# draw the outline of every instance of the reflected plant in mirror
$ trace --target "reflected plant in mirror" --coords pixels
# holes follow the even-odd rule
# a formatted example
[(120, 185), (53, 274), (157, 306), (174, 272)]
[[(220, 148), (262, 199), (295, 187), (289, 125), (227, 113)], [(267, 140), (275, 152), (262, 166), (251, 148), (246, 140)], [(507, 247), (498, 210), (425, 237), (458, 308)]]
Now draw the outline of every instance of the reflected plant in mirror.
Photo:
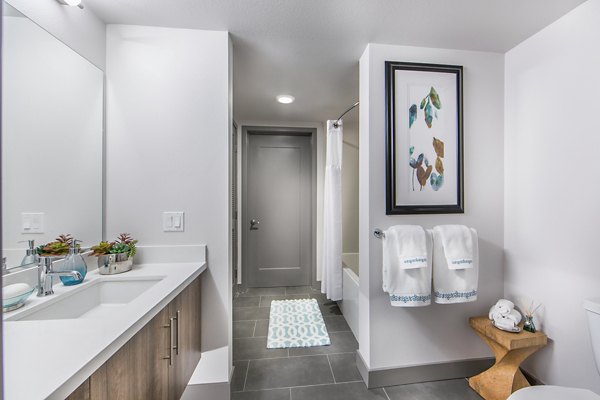
[(55, 240), (44, 245), (40, 245), (37, 249), (37, 254), (41, 256), (48, 257), (59, 257), (67, 255), (71, 246), (73, 242), (73, 237), (69, 234), (60, 234)]
[[(8, 271), (22, 264), (36, 244), (52, 242), (61, 232), (70, 232), (85, 243), (96, 243), (102, 239), (103, 163), (103, 107), (104, 75), (101, 70), (4, 1), (4, 12), (2, 18), (2, 156), (2, 249)], [(50, 251), (68, 251), (68, 245), (55, 243), (56, 249), (46, 249)], [(31, 256), (27, 260), (28, 265), (35, 265), (35, 259)]]

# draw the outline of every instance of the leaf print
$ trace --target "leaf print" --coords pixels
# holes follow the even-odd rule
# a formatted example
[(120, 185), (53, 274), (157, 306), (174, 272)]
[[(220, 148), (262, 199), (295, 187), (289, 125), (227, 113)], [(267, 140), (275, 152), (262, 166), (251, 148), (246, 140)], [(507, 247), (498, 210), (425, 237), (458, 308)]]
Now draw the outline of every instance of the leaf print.
[(429, 166), (429, 162), (426, 156), (424, 159), (424, 163), (427, 168)]
[(425, 106), (428, 98), (430, 96), (426, 96), (421, 102), (420, 105), (420, 109), (424, 109)]
[(425, 121), (429, 129), (430, 128), (432, 127), (433, 115), (433, 110), (429, 101), (428, 101), (426, 106), (425, 109)]
[(434, 150), (437, 156), (443, 158), (444, 156), (444, 142), (434, 137), (433, 140), (433, 144)]
[(424, 154), (423, 153), (419, 154), (419, 155), (417, 159), (417, 165), (420, 166), (422, 165), (424, 158)]
[(444, 168), (442, 159), (439, 156), (436, 160), (435, 167), (436, 171), (442, 175), (444, 174)]
[(440, 98), (438, 94), (432, 86), (430, 92), (429, 96), (433, 104), (438, 110), (441, 109), (441, 105), (442, 106)]
[(411, 146), (409, 149), (409, 154), (411, 157), (414, 152), (414, 146)]
[(432, 171), (432, 165), (428, 166), (426, 170), (425, 170), (420, 164), (417, 169), (417, 179), (421, 187), (420, 190), (422, 190), (424, 186), (425, 186), (430, 175)]
[(438, 175), (434, 173), (432, 173), (430, 179), (430, 183), (434, 191), (438, 191), (443, 185), (444, 181), (443, 175)]
[(416, 104), (413, 104), (409, 109), (409, 128), (412, 127), (413, 124), (417, 117), (417, 108)]
[(410, 158), (409, 164), (413, 169), (416, 168), (417, 168), (417, 162), (414, 158)]

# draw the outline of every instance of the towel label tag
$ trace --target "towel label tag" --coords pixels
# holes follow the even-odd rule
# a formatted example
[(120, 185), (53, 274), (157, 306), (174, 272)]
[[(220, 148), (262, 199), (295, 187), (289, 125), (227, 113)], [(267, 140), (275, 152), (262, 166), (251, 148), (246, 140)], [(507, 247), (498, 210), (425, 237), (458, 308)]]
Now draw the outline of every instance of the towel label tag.
[(459, 259), (449, 260), (448, 268), (451, 269), (468, 269), (473, 268), (473, 260), (471, 259), (466, 259), (462, 258), (464, 259)]
[(408, 269), (423, 268), (427, 267), (427, 258), (422, 256), (416, 256), (418, 257), (413, 257), (401, 258), (400, 261), (400, 267), (403, 269)]

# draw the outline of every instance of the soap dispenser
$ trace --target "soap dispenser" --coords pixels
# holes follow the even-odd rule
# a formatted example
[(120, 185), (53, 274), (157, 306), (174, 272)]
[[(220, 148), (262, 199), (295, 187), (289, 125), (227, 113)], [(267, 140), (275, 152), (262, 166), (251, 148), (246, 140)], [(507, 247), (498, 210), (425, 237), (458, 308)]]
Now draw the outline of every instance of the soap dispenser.
[(28, 244), (28, 249), (26, 250), (26, 254), (23, 258), (21, 262), (20, 266), (23, 266), (31, 264), (37, 264), (39, 260), (39, 256), (36, 251), (35, 246), (35, 241), (33, 240), (29, 240), (25, 241), (22, 241), (18, 243), (23, 243), (27, 242)]
[(83, 281), (87, 272), (87, 266), (83, 258), (80, 253), (80, 250), (77, 243), (82, 241), (73, 239), (69, 252), (69, 253), (63, 261), (57, 270), (60, 271), (78, 271), (81, 275), (81, 280), (71, 276), (60, 276), (60, 279), (65, 286), (70, 286), (74, 285), (79, 284)]

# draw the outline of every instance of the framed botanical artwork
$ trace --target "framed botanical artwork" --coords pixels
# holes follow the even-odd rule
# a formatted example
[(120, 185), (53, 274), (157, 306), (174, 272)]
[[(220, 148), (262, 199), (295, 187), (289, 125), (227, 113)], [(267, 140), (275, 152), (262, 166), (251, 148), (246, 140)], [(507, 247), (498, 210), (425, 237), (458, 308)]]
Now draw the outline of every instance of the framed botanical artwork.
[(425, 64), (385, 61), (386, 108), (386, 214), (425, 214), (464, 213), (463, 166), (462, 66)]

